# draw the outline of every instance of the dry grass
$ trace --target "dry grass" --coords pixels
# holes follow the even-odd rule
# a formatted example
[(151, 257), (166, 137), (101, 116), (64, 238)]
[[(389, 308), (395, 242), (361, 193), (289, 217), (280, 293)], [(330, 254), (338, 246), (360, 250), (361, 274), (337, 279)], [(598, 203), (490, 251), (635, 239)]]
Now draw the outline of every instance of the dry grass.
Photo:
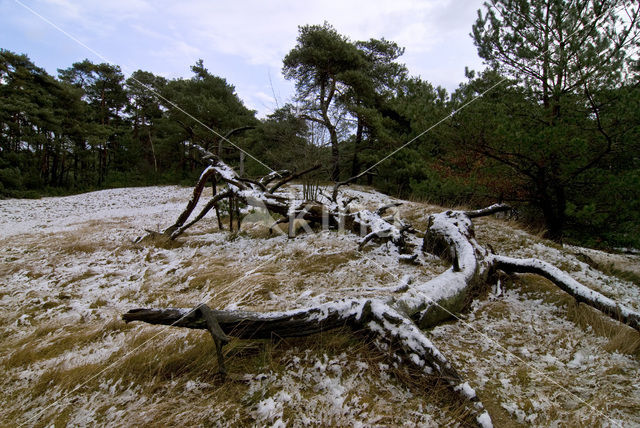
[(599, 263), (593, 263), (592, 267), (598, 270), (608, 276), (615, 277), (624, 281), (631, 282), (640, 288), (640, 274), (633, 268), (637, 269), (637, 266), (632, 267), (623, 262), (621, 263), (616, 260), (616, 262), (612, 261), (603, 261)]
[[(184, 332), (163, 327), (129, 326), (119, 321), (104, 322), (97, 318), (78, 323), (31, 323), (19, 337), (7, 332), (0, 350), (2, 368), (7, 374), (1, 386), (6, 389), (11, 385), (7, 409), (0, 418), (0, 426), (20, 421), (39, 426), (76, 424), (79, 406), (90, 411), (93, 423), (106, 424), (114, 410), (121, 412), (129, 423), (159, 426), (182, 424), (217, 424), (221, 419), (247, 425), (253, 420), (248, 411), (255, 404), (246, 396), (250, 382), (243, 375), (254, 373), (285, 373), (291, 354), (302, 350), (318, 357), (340, 354), (370, 362), (375, 373), (374, 361), (384, 359), (359, 337), (344, 331), (331, 332), (307, 338), (278, 341), (234, 341), (225, 348), (228, 369), (231, 374), (225, 381), (218, 376), (212, 341), (204, 331)], [(141, 244), (123, 243), (119, 248), (112, 240), (96, 237), (107, 234), (112, 224), (95, 222), (81, 226), (78, 230), (27, 242), (33, 253), (55, 248), (55, 252), (48, 254), (48, 267), (43, 269), (29, 259), (19, 260), (2, 273), (24, 272), (31, 279), (44, 279), (57, 274), (52, 266), (63, 266), (76, 258), (90, 260), (104, 254), (112, 254), (114, 259), (105, 261), (117, 268), (118, 258), (128, 251), (140, 254), (140, 262), (149, 266), (161, 266), (169, 261), (162, 251), (187, 248), (197, 252), (170, 270), (145, 270), (137, 281), (138, 287), (122, 293), (118, 298), (151, 304), (159, 299), (182, 306), (188, 306), (194, 303), (194, 293), (215, 292), (211, 304), (222, 304), (231, 297), (244, 293), (258, 302), (287, 287), (301, 289), (309, 286), (320, 277), (330, 280), (332, 272), (362, 257), (355, 250), (340, 252), (339, 246), (325, 248), (325, 253), (311, 254), (303, 247), (295, 247), (238, 283), (238, 257), (233, 254), (211, 254), (208, 243), (196, 240), (202, 230), (195, 230), (191, 240), (168, 241), (154, 237)], [(29, 298), (45, 300), (39, 306), (25, 307), (22, 312), (35, 320), (44, 310), (57, 310), (82, 297), (76, 290), (78, 285), (96, 280), (118, 281), (120, 275), (114, 271), (89, 268), (67, 275), (59, 275), (54, 296), (35, 290), (26, 294)], [(395, 402), (383, 386), (374, 386), (369, 393), (351, 392), (373, 407), (381, 402)], [(105, 358), (69, 359), (73, 355), (84, 352), (91, 356), (117, 337), (124, 337), (124, 342)], [(95, 313), (110, 311), (110, 303), (105, 297), (89, 300), (88, 308)], [(203, 385), (189, 401), (185, 403), (185, 388), (193, 381)], [(135, 396), (150, 399), (144, 404), (124, 400), (134, 390)], [(393, 406), (389, 406), (385, 421), (398, 421)], [(304, 390), (311, 401), (318, 391)], [(402, 388), (402, 380), (394, 378), (393, 383)], [(339, 284), (329, 282), (321, 285), (330, 288)], [(246, 239), (246, 235), (235, 235), (231, 239)], [(21, 378), (29, 371), (30, 381)], [(411, 388), (420, 396), (417, 386)], [(295, 279), (289, 274), (297, 271)]]
[[(278, 393), (292, 378), (292, 359), (299, 356), (302, 376), (295, 385), (303, 403), (314, 403), (325, 393), (303, 377), (314, 373), (316, 363), (342, 357), (342, 380), (355, 378), (351, 387), (344, 383), (346, 402), (356, 400), (379, 415), (376, 426), (420, 425), (415, 415), (432, 414), (431, 425), (468, 424), (461, 402), (438, 380), (404, 368), (381, 368), (390, 361), (362, 336), (345, 329), (304, 338), (268, 341), (233, 341), (224, 348), (229, 376), (223, 380), (218, 374), (213, 344), (207, 332), (140, 325), (127, 325), (116, 319), (125, 307), (150, 305), (188, 307), (204, 299), (215, 307), (237, 302), (250, 309), (265, 310), (298, 305), (297, 296), (312, 290), (311, 297), (324, 294), (327, 300), (344, 297), (347, 289), (360, 288), (363, 279), (356, 275), (347, 280), (336, 275), (364, 262), (369, 254), (318, 237), (302, 237), (290, 241), (269, 234), (266, 224), (243, 224), (243, 230), (212, 243), (217, 226), (214, 218), (176, 241), (154, 240), (135, 245), (126, 240), (111, 239), (111, 232), (123, 233), (119, 221), (82, 223), (76, 230), (47, 235), (21, 237), (21, 243), (12, 243), (10, 263), (0, 265), (0, 281), (19, 273), (35, 283), (47, 285), (23, 291), (24, 303), (20, 312), (5, 312), (0, 321), (0, 366), (5, 374), (0, 386), (7, 393), (0, 426), (12, 426), (38, 414), (50, 404), (56, 404), (26, 425), (44, 426), (129, 424), (156, 426), (258, 425), (254, 410), (260, 402)], [(509, 286), (552, 306), (577, 326), (607, 340), (603, 352), (617, 352), (638, 357), (639, 335), (579, 304), (545, 280), (526, 274)], [(512, 233), (501, 221), (486, 219), (476, 227), (480, 242), (493, 242), (503, 253), (546, 240), (523, 233)], [(517, 426), (516, 418), (502, 407), (502, 385), (493, 377), (478, 391), (496, 426)], [(507, 375), (513, 384), (527, 391), (546, 391), (550, 388), (518, 362)], [(474, 363), (467, 353), (473, 348), (482, 353), (477, 342), (442, 346), (448, 356), (457, 359), (458, 369), (474, 371)], [(513, 309), (500, 299), (483, 306), (476, 315), (485, 316), (488, 324), (511, 318)], [(440, 209), (413, 203), (400, 207), (402, 215), (424, 230), (427, 213)], [(628, 408), (599, 391), (590, 402), (600, 409), (616, 409), (631, 415), (637, 410), (632, 403)], [(510, 331), (501, 331), (503, 340), (524, 343), (535, 338), (520, 337), (523, 326), (515, 322)], [(588, 425), (579, 418), (566, 419), (566, 410), (550, 410), (541, 421), (565, 418), (572, 426)], [(628, 382), (629, 370), (612, 364), (605, 375)], [(384, 285), (393, 280), (391, 274), (368, 267), (374, 282)], [(343, 427), (347, 422), (336, 416), (320, 416), (318, 424)], [(292, 422), (302, 408), (284, 406), (282, 420)], [(62, 273), (65, 264), (85, 263), (87, 269)], [(88, 310), (78, 319), (72, 306), (81, 301)], [(535, 412), (530, 398), (522, 397), (522, 408)], [(13, 325), (22, 313), (30, 317), (19, 329)], [(102, 294), (84, 295), (95, 288), (106, 287)], [(240, 245), (248, 239), (254, 239), (258, 248)], [(130, 272), (125, 268), (131, 260), (140, 265)], [(561, 341), (572, 333), (554, 332)], [(464, 371), (472, 385), (480, 380)], [(117, 287), (121, 283), (134, 283), (136, 287)], [(266, 257), (277, 256), (257, 269)], [(42, 314), (51, 314), (52, 321), (45, 321)], [(428, 269), (442, 271), (442, 264)], [(570, 261), (564, 268), (577, 269)], [(47, 254), (45, 264), (38, 253)], [(11, 296), (2, 290), (0, 298)], [(364, 372), (357, 363), (366, 363)], [(183, 255), (177, 263), (175, 253)]]
[(557, 288), (553, 283), (536, 275), (526, 274), (517, 276), (516, 284), (522, 291), (536, 298), (540, 298), (543, 302), (553, 304), (562, 310), (567, 319), (573, 322), (582, 329), (586, 329), (591, 333), (608, 339), (609, 341), (605, 349), (610, 352), (615, 351), (640, 357), (640, 335), (636, 330), (615, 321), (595, 309), (582, 303), (578, 303), (574, 298)]
[(168, 249), (179, 248), (184, 243), (180, 240), (172, 240), (170, 237), (159, 232), (148, 232), (139, 241), (132, 245), (138, 248), (143, 248), (146, 246), (152, 246), (156, 248)]
[(113, 321), (99, 326), (57, 325), (52, 324), (39, 326), (31, 335), (12, 342), (4, 343), (0, 349), (0, 353), (5, 357), (0, 363), (5, 370), (28, 366), (39, 361), (51, 359), (59, 356), (70, 350), (78, 349), (96, 342), (112, 333), (129, 330), (127, 326), (118, 321)]
[[(252, 377), (263, 372), (278, 376), (287, 375), (292, 354), (305, 354), (310, 357), (305, 369), (312, 370), (314, 359), (330, 358), (345, 353), (349, 360), (366, 362), (371, 369), (369, 375), (373, 379), (381, 375), (377, 365), (387, 360), (360, 336), (346, 330), (339, 330), (303, 338), (272, 341), (233, 341), (225, 349), (226, 364), (230, 375), (224, 379), (218, 374), (213, 343), (205, 331), (195, 331), (177, 335), (165, 331), (166, 327), (152, 327), (134, 328), (126, 327), (127, 338), (124, 347), (102, 363), (84, 364), (72, 367), (58, 366), (47, 370), (18, 395), (26, 394), (34, 402), (30, 405), (4, 413), (0, 422), (24, 421), (23, 413), (43, 408), (37, 397), (50, 396), (54, 392), (59, 398), (69, 394), (68, 399), (62, 399), (35, 420), (27, 423), (41, 426), (74, 424), (71, 418), (79, 403), (85, 403), (93, 397), (101, 397), (92, 405), (94, 422), (104, 424), (113, 408), (124, 412), (128, 424), (147, 424), (151, 422), (152, 426), (172, 426), (176, 424), (207, 424), (225, 420), (241, 424), (253, 424), (247, 410), (253, 408), (263, 398), (278, 391), (266, 390), (247, 395)], [(424, 377), (419, 373), (403, 369), (392, 369), (389, 381), (399, 388), (407, 387), (417, 398), (410, 405), (430, 403), (444, 410), (450, 420), (465, 422), (464, 409), (438, 378)], [(20, 350), (3, 362), (5, 370), (26, 366), (63, 353), (69, 349), (97, 341), (110, 331), (118, 331), (123, 327), (122, 323), (113, 323), (104, 331), (71, 331), (42, 348), (29, 352), (27, 339)], [(382, 384), (375, 384), (365, 393), (354, 391), (359, 401), (372, 407), (397, 401)], [(135, 403), (130, 407), (113, 398), (125, 393), (128, 388), (134, 388), (136, 396), (150, 397), (151, 401), (143, 405)], [(195, 380), (200, 386), (195, 394), (189, 394), (189, 417), (175, 410), (185, 408), (184, 395), (189, 383)], [(378, 423), (384, 425), (399, 423), (393, 406), (389, 406)], [(311, 402), (318, 393), (311, 387), (302, 387), (302, 392)], [(293, 420), (296, 416), (295, 409), (286, 409), (284, 419)], [(50, 336), (55, 330), (41, 330), (38, 335)], [(347, 365), (343, 376), (348, 376), (350, 369)]]
[[(513, 306), (512, 299), (505, 300), (488, 295), (473, 312), (471, 325), (455, 323), (445, 326), (445, 330), (436, 342), (446, 354), (453, 358), (457, 366), (467, 374), (468, 379), (486, 383), (478, 391), (496, 426), (520, 426), (514, 413), (503, 406), (513, 406), (524, 415), (537, 415), (534, 425), (546, 425), (561, 421), (564, 426), (592, 426), (601, 424), (609, 415), (624, 414), (636, 414), (640, 407), (634, 393), (621, 396), (620, 391), (633, 391), (634, 361), (623, 362), (617, 355), (624, 354), (639, 362), (640, 336), (637, 331), (614, 321), (584, 304), (576, 304), (574, 299), (543, 278), (533, 275), (518, 275), (510, 278), (501, 278), (503, 293), (520, 292), (531, 305), (550, 305), (556, 309), (545, 312), (544, 321), (533, 321), (519, 308)], [(546, 395), (557, 397), (541, 415), (540, 399)], [(540, 363), (540, 359), (549, 358), (564, 355), (564, 364)], [(575, 351), (587, 349), (584, 362), (568, 363), (576, 356)], [(595, 387), (590, 378), (585, 381), (582, 370), (590, 371), (598, 379)], [(490, 348), (475, 349), (486, 340), (491, 342)], [(594, 369), (589, 359), (594, 358), (603, 364)], [(556, 317), (570, 322), (575, 328), (562, 321), (552, 321)], [(563, 355), (563, 347), (571, 349), (571, 353)], [(519, 354), (522, 348), (528, 349), (526, 354)], [(567, 405), (576, 410), (567, 413)], [(513, 357), (506, 357), (504, 353), (514, 353)]]
[(611, 319), (605, 316), (598, 311), (581, 303), (573, 302), (568, 305), (567, 318), (575, 323), (583, 329), (587, 329), (594, 334), (609, 339), (605, 349), (609, 352), (619, 352), (625, 354), (633, 355), (640, 360), (640, 333), (633, 329)]

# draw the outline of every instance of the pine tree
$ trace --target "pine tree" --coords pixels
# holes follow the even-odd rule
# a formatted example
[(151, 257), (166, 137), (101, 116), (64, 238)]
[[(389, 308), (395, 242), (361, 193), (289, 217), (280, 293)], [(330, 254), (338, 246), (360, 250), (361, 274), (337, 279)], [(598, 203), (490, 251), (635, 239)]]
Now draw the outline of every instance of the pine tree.
[(611, 130), (600, 120), (603, 113), (615, 100), (596, 99), (605, 91), (620, 87), (628, 76), (630, 57), (626, 54), (638, 43), (640, 12), (639, 4), (621, 0), (608, 0), (599, 2), (558, 0), (494, 0), (486, 3), (485, 12), (480, 12), (472, 34), (480, 56), (496, 71), (514, 81), (522, 89), (521, 94), (529, 103), (516, 114), (517, 107), (507, 115), (518, 127), (506, 125), (501, 127), (507, 134), (491, 139), (484, 138), (481, 143), (483, 155), (502, 163), (515, 171), (528, 189), (528, 197), (543, 213), (549, 238), (561, 241), (566, 224), (568, 192), (572, 184), (586, 178), (586, 173), (597, 166), (618, 144)]

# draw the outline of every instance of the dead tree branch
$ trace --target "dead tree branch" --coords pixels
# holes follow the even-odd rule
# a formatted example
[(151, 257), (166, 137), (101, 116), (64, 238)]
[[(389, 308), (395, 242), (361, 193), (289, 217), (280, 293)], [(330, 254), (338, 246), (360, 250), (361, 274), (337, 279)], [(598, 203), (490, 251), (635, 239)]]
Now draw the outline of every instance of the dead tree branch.
[(636, 312), (601, 294), (583, 285), (569, 276), (565, 272), (546, 262), (535, 259), (518, 259), (501, 256), (494, 256), (495, 266), (499, 269), (509, 273), (533, 273), (544, 277), (552, 282), (561, 289), (576, 299), (576, 301), (583, 303), (596, 309), (615, 320), (628, 325), (636, 330), (640, 331), (640, 313)]
[(481, 209), (469, 211), (465, 211), (465, 215), (470, 218), (476, 218), (491, 215), (499, 212), (503, 212), (508, 211), (512, 209), (509, 205), (503, 204), (495, 204), (488, 207)]
[[(200, 304), (193, 309), (165, 309), (157, 308), (133, 309), (121, 316), (126, 322), (141, 321), (148, 323), (209, 330), (215, 343), (220, 369), (224, 370), (222, 348), (230, 336), (240, 339), (263, 339), (307, 336), (346, 325), (357, 331), (368, 331), (375, 337), (374, 344), (385, 353), (394, 350), (391, 355), (397, 362), (415, 367), (426, 373), (436, 373), (446, 380), (451, 389), (466, 401), (469, 412), (480, 426), (490, 426), (491, 420), (473, 389), (459, 374), (426, 336), (422, 329), (435, 326), (450, 318), (455, 317), (469, 305), (478, 288), (484, 287), (495, 279), (497, 270), (512, 273), (535, 273), (550, 280), (577, 300), (593, 307), (607, 315), (640, 331), (640, 314), (581, 284), (559, 269), (543, 261), (532, 259), (515, 259), (493, 254), (476, 241), (472, 219), (511, 209), (507, 205), (497, 204), (483, 209), (468, 211), (448, 211), (430, 215), (421, 247), (422, 251), (432, 253), (451, 263), (451, 267), (436, 277), (424, 283), (405, 285), (390, 297), (383, 299), (349, 299), (336, 301), (309, 308), (267, 313), (216, 310)], [(274, 173), (258, 181), (240, 181), (234, 171), (219, 160), (211, 158), (211, 164), (203, 173), (185, 210), (173, 226), (172, 237), (176, 236), (198, 220), (219, 200), (225, 197), (234, 198), (250, 205), (261, 206), (285, 217), (278, 222), (289, 222), (290, 226), (298, 218), (313, 222), (340, 226), (364, 237), (358, 249), (373, 241), (392, 241), (402, 253), (413, 245), (406, 233), (412, 228), (408, 225), (397, 227), (381, 217), (385, 210), (399, 204), (388, 204), (373, 212), (364, 210), (349, 214), (339, 206), (335, 192), (340, 183), (335, 185), (332, 203), (306, 202), (296, 207), (274, 192), (292, 176), (285, 177), (266, 191), (267, 185), (277, 177)], [(212, 175), (227, 183), (227, 188), (213, 198), (196, 219), (185, 225), (205, 182)], [(417, 254), (405, 258), (415, 261)]]
[(300, 172), (291, 174), (285, 177), (272, 186), (269, 190), (269, 193), (273, 193), (285, 184), (302, 176), (320, 168), (321, 166), (319, 163), (309, 168)]
[[(226, 197), (229, 201), (230, 230), (233, 230), (233, 218), (235, 214), (239, 230), (241, 220), (239, 209), (239, 203), (266, 209), (272, 213), (287, 217), (293, 227), (291, 220), (303, 219), (312, 223), (326, 225), (330, 227), (343, 227), (368, 238), (360, 247), (374, 239), (378, 242), (392, 242), (404, 252), (409, 251), (406, 236), (408, 228), (399, 228), (382, 218), (379, 213), (365, 210), (355, 213), (348, 213), (336, 203), (324, 204), (314, 201), (308, 201), (296, 206), (289, 203), (285, 195), (276, 193), (281, 187), (292, 180), (318, 169), (320, 164), (297, 173), (289, 174), (268, 188), (268, 184), (278, 177), (283, 172), (272, 172), (258, 181), (238, 177), (235, 171), (215, 156), (198, 145), (192, 144), (203, 156), (209, 166), (204, 170), (194, 188), (193, 194), (186, 207), (173, 225), (164, 230), (163, 234), (171, 239), (175, 239), (200, 220), (213, 208), (217, 208), (217, 203)], [(220, 181), (226, 184), (226, 189), (216, 195), (208, 202), (195, 219), (187, 223), (201, 196), (204, 187), (209, 178), (215, 182)], [(387, 207), (377, 211), (384, 212)]]

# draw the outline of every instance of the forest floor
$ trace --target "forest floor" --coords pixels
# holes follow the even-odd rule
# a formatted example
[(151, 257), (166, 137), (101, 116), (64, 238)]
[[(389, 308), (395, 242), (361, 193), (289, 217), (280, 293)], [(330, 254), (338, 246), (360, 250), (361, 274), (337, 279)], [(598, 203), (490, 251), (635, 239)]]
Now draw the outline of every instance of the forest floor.
[[(208, 332), (120, 321), (120, 315), (135, 307), (191, 307), (203, 302), (214, 308), (263, 311), (301, 308), (347, 297), (370, 297), (390, 294), (400, 283), (428, 281), (448, 267), (433, 256), (425, 266), (398, 264), (394, 247), (369, 245), (359, 253), (357, 236), (329, 231), (300, 235), (293, 239), (268, 233), (265, 216), (255, 212), (245, 220), (241, 233), (218, 230), (214, 215), (206, 218), (173, 243), (133, 244), (148, 229), (160, 230), (174, 222), (190, 197), (191, 188), (168, 186), (108, 190), (67, 197), (0, 201), (0, 358), (3, 411), (0, 415), (0, 426), (138, 426), (448, 426), (458, 422), (460, 408), (438, 379), (426, 379), (394, 366), (359, 335), (347, 330), (332, 331), (306, 338), (265, 341), (233, 341), (225, 347), (228, 378), (218, 376), (214, 347)], [(640, 426), (640, 334), (584, 307), (540, 277), (523, 275), (502, 278), (498, 285), (484, 291), (460, 318), (428, 331), (429, 336), (478, 393), (497, 426)], [(489, 217), (475, 221), (479, 244), (490, 244), (498, 254), (545, 259), (568, 272), (575, 279), (636, 310), (640, 309), (640, 256), (613, 254), (570, 246), (560, 247), (522, 230), (514, 223)], [(407, 200), (400, 208), (400, 216), (424, 231), (428, 215), (443, 208)], [(345, 189), (368, 208), (377, 208), (391, 199), (367, 188)]]

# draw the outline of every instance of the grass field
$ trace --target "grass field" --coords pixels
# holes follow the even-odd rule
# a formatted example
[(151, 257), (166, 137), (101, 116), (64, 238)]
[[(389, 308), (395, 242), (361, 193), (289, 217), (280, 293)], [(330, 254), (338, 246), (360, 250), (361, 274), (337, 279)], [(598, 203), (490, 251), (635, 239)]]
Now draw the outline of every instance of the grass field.
[[(356, 250), (360, 237), (328, 231), (290, 238), (270, 235), (262, 222), (245, 222), (241, 233), (219, 232), (214, 216), (201, 222), (174, 243), (158, 242), (132, 243), (146, 229), (160, 230), (173, 222), (188, 199), (191, 189), (172, 186), (107, 190), (69, 197), (0, 201), (0, 360), (4, 410), (0, 416), (0, 426), (112, 426), (135, 425), (162, 426), (449, 426), (459, 421), (459, 405), (437, 378), (425, 378), (398, 367), (354, 332), (338, 330), (296, 340), (233, 341), (225, 348), (229, 377), (218, 376), (213, 342), (206, 332), (120, 322), (121, 314), (134, 307), (191, 307), (203, 302), (217, 308), (264, 311), (300, 308), (347, 297), (388, 295), (402, 281), (425, 282), (448, 267), (433, 256), (425, 266), (398, 265), (395, 250), (385, 245)], [(460, 319), (437, 327), (427, 334), (476, 390), (498, 426), (640, 426), (640, 335), (579, 304), (538, 276), (501, 277), (499, 285), (485, 291)], [(637, 310), (640, 306), (640, 289), (634, 279), (640, 265), (639, 256), (615, 255), (573, 247), (560, 248), (519, 229), (514, 224), (490, 218), (476, 221), (478, 242), (490, 245), (500, 254), (543, 258), (568, 272), (579, 281)], [(401, 208), (401, 215), (423, 230), (428, 214), (441, 208), (408, 201)], [(375, 207), (388, 200), (385, 196), (361, 187), (351, 191), (364, 206)]]

